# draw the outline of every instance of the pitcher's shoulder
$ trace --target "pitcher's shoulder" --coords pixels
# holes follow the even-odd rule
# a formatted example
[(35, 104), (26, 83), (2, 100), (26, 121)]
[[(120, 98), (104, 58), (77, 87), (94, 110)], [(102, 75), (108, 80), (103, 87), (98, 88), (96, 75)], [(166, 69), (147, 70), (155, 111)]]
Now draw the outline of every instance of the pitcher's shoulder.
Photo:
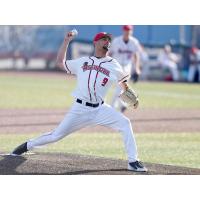
[(121, 69), (122, 67), (118, 61), (114, 58), (111, 59), (113, 60), (109, 63), (113, 66), (113, 68), (117, 69)]
[(119, 63), (115, 58), (109, 57), (112, 59), (111, 62), (113, 64), (119, 65)]

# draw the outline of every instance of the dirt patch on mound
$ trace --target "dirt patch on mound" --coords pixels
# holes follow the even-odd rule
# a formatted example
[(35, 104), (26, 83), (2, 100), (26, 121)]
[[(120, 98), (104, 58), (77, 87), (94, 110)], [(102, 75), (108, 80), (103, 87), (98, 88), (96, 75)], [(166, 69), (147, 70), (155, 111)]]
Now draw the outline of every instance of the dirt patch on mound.
[(17, 174), (21, 175), (42, 174), (57, 174), (74, 175), (83, 174), (88, 175), (93, 174), (102, 175), (106, 174), (111, 175), (111, 174), (120, 175), (133, 175), (138, 174), (151, 175), (162, 174), (160, 175), (175, 174), (200, 174), (200, 169), (189, 168), (181, 167), (166, 165), (146, 163), (145, 164), (149, 171), (145, 173), (138, 173), (132, 172), (127, 170), (127, 162), (123, 160), (119, 160), (102, 158), (90, 156), (86, 156), (70, 154), (34, 154), (32, 155), (28, 155), (16, 157), (10, 156), (0, 156), (0, 175), (4, 175), (6, 174), (13, 175)]

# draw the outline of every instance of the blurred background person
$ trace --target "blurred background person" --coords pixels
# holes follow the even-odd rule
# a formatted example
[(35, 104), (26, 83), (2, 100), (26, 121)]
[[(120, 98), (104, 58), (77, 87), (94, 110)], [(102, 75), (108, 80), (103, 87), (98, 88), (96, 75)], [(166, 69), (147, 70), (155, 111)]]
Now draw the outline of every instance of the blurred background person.
[(149, 67), (149, 63), (150, 59), (149, 61), (149, 56), (146, 50), (145, 49), (144, 45), (141, 44), (140, 47), (141, 47), (140, 50), (140, 62), (142, 73), (143, 79), (147, 80), (148, 78), (149, 73), (150, 73)]
[(179, 79), (178, 63), (180, 59), (175, 53), (173, 53), (170, 45), (165, 45), (163, 51), (159, 54), (158, 58), (158, 62), (164, 70), (165, 69), (169, 69), (170, 72), (172, 76), (172, 80), (174, 81), (178, 81)]
[[(134, 80), (132, 81), (137, 82), (140, 74), (141, 73), (140, 64), (140, 44), (138, 40), (134, 37), (133, 36), (133, 26), (131, 25), (125, 25), (121, 28), (123, 28), (123, 35), (120, 36), (115, 38), (112, 43), (111, 46), (109, 54), (118, 61), (123, 68), (126, 73), (130, 74), (130, 77)], [(111, 105), (114, 107), (118, 107), (122, 113), (126, 110), (126, 105), (120, 100), (119, 96), (121, 92), (121, 88), (117, 86), (116, 87), (112, 100)]]
[(194, 82), (196, 73), (198, 72), (198, 82), (200, 82), (200, 49), (199, 49), (195, 46), (194, 45), (191, 49), (189, 56), (189, 65), (188, 78), (187, 76), (188, 82)]

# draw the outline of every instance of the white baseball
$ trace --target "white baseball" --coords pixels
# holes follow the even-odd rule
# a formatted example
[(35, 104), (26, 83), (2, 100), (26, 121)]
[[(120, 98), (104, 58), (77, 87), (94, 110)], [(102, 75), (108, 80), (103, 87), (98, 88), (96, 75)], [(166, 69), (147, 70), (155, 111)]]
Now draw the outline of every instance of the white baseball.
[(78, 31), (75, 29), (74, 29), (71, 31), (74, 36), (77, 36), (78, 35)]

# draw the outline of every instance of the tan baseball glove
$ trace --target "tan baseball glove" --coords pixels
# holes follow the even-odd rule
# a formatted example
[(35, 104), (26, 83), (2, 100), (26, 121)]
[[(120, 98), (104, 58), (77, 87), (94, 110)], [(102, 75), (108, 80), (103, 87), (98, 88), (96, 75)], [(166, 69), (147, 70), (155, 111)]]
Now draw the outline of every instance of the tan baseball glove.
[(136, 110), (137, 106), (138, 108), (139, 102), (138, 96), (135, 91), (129, 88), (121, 94), (120, 97), (128, 106), (133, 106)]

